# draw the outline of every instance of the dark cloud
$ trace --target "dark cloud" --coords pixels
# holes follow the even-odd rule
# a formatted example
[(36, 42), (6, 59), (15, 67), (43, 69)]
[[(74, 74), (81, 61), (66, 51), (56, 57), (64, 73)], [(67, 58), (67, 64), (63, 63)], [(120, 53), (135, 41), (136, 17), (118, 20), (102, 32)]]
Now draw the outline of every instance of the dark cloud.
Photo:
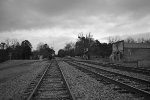
[[(104, 16), (104, 18), (98, 20), (103, 20), (107, 22), (112, 22), (116, 18), (124, 16), (128, 16), (128, 19), (125, 20), (133, 21), (131, 20), (137, 21), (149, 15), (150, 6), (150, 0), (98, 0), (48, 0), (1, 0), (0, 3), (0, 31), (5, 31), (14, 30), (25, 29), (40, 28), (49, 27), (49, 28), (58, 26), (67, 28), (75, 28), (90, 24), (91, 24), (89, 17), (93, 16), (97, 17)], [(125, 23), (118, 23), (119, 25), (123, 25)], [(109, 17), (109, 21), (105, 19), (107, 18), (105, 17)], [(112, 15), (113, 17), (114, 19), (112, 19)]]
[[(33, 43), (35, 49), (37, 44), (37, 41), (41, 42), (45, 42), (51, 45), (54, 41), (54, 47), (56, 51), (64, 46), (66, 42), (69, 42), (76, 39), (79, 32), (87, 33), (91, 32), (97, 39), (110, 36), (120, 35), (122, 36), (126, 35), (130, 35), (130, 33), (141, 33), (149, 32), (150, 22), (149, 23), (150, 17), (150, 12), (149, 14), (150, 9), (149, 4), (150, 6), (150, 0), (0, 0), (0, 40), (8, 38), (16, 38), (21, 40), (27, 39)], [(139, 35), (142, 36), (144, 35)]]

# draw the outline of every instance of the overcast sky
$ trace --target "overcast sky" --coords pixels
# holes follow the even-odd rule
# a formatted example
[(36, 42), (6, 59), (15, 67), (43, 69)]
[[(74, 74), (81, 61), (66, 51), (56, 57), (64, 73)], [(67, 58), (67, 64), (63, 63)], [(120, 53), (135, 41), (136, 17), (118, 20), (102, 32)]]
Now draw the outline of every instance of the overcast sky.
[(150, 0), (0, 0), (0, 40), (11, 39), (17, 39), (20, 41), (25, 39), (29, 40), (32, 44), (34, 49), (39, 42), (43, 42), (47, 43), (52, 46), (53, 46), (56, 51), (61, 48), (63, 48), (66, 42), (72, 42), (76, 41), (78, 33), (82, 32), (86, 34), (87, 33), (91, 32), (95, 39), (97, 39), (100, 41), (105, 41), (106, 37), (119, 35), (124, 37), (125, 35), (130, 36), (136, 36), (136, 34), (140, 36), (150, 37)]

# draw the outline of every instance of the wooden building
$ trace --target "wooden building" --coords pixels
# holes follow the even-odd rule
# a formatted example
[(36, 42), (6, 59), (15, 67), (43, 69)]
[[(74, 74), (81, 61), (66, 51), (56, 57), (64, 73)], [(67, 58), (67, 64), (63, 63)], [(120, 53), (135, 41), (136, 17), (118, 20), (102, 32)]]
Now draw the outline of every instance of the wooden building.
[(113, 43), (112, 48), (112, 53), (110, 57), (112, 61), (150, 61), (150, 44), (144, 43), (126, 43), (123, 41), (119, 41), (115, 43)]

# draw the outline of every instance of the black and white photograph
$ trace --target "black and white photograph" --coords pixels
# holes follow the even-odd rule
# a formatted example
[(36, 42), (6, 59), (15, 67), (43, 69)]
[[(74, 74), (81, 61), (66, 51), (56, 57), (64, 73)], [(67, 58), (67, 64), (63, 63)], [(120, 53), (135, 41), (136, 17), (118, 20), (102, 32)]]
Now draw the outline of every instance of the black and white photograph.
[(150, 0), (0, 0), (0, 100), (150, 100)]

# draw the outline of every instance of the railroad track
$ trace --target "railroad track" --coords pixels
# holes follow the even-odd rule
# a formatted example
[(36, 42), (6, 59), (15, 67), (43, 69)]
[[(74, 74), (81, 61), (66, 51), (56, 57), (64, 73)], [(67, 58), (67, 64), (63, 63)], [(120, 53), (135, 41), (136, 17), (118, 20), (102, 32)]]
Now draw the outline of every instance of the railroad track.
[[(109, 67), (115, 69), (123, 71), (126, 71), (136, 73), (150, 76), (150, 70), (142, 68), (132, 67), (126, 67), (119, 64), (109, 63), (105, 64), (107, 63), (104, 63), (96, 62), (83, 60), (79, 62), (83, 62), (96, 65), (105, 67)], [(71, 59), (75, 61), (77, 60)]]
[(128, 67), (123, 66), (119, 64), (109, 63), (106, 64), (102, 63), (97, 63), (95, 62), (83, 61), (90, 64), (98, 65), (106, 67), (111, 67), (111, 68), (120, 70), (125, 71), (132, 72), (140, 74), (142, 74), (150, 76), (150, 70), (142, 68)]
[(72, 94), (68, 84), (61, 69), (58, 64), (56, 60), (53, 60), (47, 68), (40, 74), (39, 74), (35, 80), (31, 82), (31, 83), (24, 93), (24, 97), (23, 95), (24, 100), (75, 100)]
[(101, 82), (104, 84), (108, 85), (109, 84), (113, 84), (117, 86), (114, 89), (114, 90), (119, 92), (120, 93), (129, 93), (134, 95), (135, 96), (142, 97), (146, 99), (147, 100), (149, 100), (150, 96), (150, 82), (148, 81), (146, 81), (138, 79), (131, 77), (130, 77), (116, 73), (111, 72), (107, 71), (101, 69), (86, 65), (77, 63), (78, 62), (74, 62), (67, 60), (69, 61), (65, 61), (68, 63), (78, 69), (92, 77)]

